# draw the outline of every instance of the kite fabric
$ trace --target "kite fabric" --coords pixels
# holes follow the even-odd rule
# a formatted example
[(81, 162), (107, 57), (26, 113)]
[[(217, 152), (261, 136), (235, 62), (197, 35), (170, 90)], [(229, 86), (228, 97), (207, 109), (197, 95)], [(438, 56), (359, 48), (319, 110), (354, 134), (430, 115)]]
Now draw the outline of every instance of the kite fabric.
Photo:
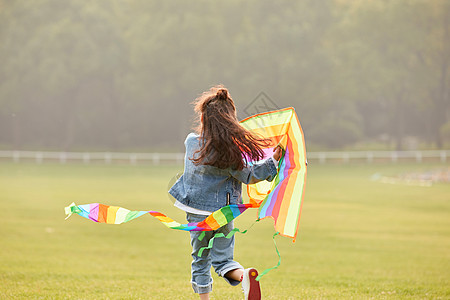
[[(303, 203), (304, 185), (306, 178), (307, 165), (306, 152), (303, 132), (296, 114), (294, 108), (287, 108), (281, 110), (263, 113), (250, 117), (241, 121), (243, 127), (266, 138), (271, 139), (273, 145), (280, 145), (284, 151), (284, 157), (280, 160), (278, 174), (272, 182), (263, 181), (246, 187), (251, 202), (259, 203), (258, 215), (258, 219), (262, 219), (268, 217), (272, 217), (275, 222), (275, 229), (280, 235), (293, 238), (294, 243), (298, 232), (299, 220)], [(264, 151), (265, 157), (270, 157), (273, 153), (273, 146)]]
[(121, 224), (130, 221), (147, 213), (156, 218), (169, 228), (173, 229), (189, 231), (207, 231), (216, 230), (230, 222), (253, 205), (247, 204), (238, 204), (226, 206), (214, 212), (203, 221), (196, 223), (181, 224), (159, 212), (153, 211), (131, 211), (122, 207), (105, 205), (97, 203), (82, 205), (77, 205), (74, 203), (64, 209), (68, 217), (74, 213), (96, 222), (110, 224)]
[[(225, 225), (249, 208), (258, 208), (257, 220), (269, 217), (274, 219), (276, 232), (281, 235), (296, 239), (303, 200), (307, 161), (303, 132), (294, 109), (289, 107), (280, 110), (258, 114), (247, 118), (240, 122), (243, 127), (263, 137), (271, 140), (270, 146), (263, 149), (265, 158), (272, 156), (274, 147), (280, 146), (283, 150), (284, 156), (279, 160), (278, 174), (272, 182), (264, 181), (247, 186), (247, 192), (250, 200), (247, 204), (228, 205), (214, 212), (203, 221), (196, 223), (181, 224), (161, 213), (154, 211), (131, 211), (121, 207), (104, 205), (96, 203), (81, 205), (72, 204), (64, 209), (68, 217), (74, 213), (99, 223), (118, 224), (127, 222), (148, 213), (159, 220), (169, 228), (188, 231), (206, 231), (215, 230)], [(250, 165), (253, 161), (247, 160)]]

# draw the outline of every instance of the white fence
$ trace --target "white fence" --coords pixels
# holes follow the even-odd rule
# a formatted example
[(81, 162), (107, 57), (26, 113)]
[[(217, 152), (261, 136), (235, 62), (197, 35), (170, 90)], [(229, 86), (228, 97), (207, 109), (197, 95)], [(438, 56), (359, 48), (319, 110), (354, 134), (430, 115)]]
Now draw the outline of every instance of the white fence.
[[(39, 164), (45, 162), (55, 161), (63, 164), (69, 162), (82, 162), (87, 164), (95, 162), (99, 162), (108, 164), (115, 163), (123, 163), (134, 164), (143, 163), (160, 164), (169, 163), (182, 164), (184, 159), (184, 153), (128, 153), (106, 152), (55, 152), (33, 151), (0, 151), (0, 161), (10, 160), (15, 162), (26, 161), (33, 161)], [(404, 161), (414, 161), (418, 163), (425, 161), (432, 161), (445, 163), (450, 155), (450, 150), (434, 150), (432, 151), (359, 151), (337, 152), (308, 152), (307, 157), (309, 162), (317, 162), (322, 164), (336, 162), (340, 163), (359, 162), (373, 163), (376, 162), (390, 162), (394, 163)]]
[(438, 161), (445, 163), (450, 155), (450, 150), (429, 150), (427, 151), (360, 151), (338, 152), (311, 152), (307, 153), (308, 160), (317, 160), (321, 163), (324, 163), (328, 161), (341, 161), (348, 164), (351, 161), (366, 161), (368, 164), (376, 161), (389, 161), (395, 163), (399, 161), (415, 161), (419, 163), (425, 160), (431, 160)]
[(177, 163), (182, 164), (184, 159), (184, 153), (129, 153), (107, 152), (54, 152), (32, 151), (0, 151), (0, 159), (4, 160), (9, 159), (15, 162), (34, 160), (37, 163), (42, 163), (45, 161), (58, 161), (63, 164), (67, 162), (82, 162), (87, 164), (93, 162), (103, 162), (107, 164), (110, 164), (114, 162), (124, 162), (132, 164), (136, 164), (140, 162), (145, 163), (159, 164), (166, 162)]

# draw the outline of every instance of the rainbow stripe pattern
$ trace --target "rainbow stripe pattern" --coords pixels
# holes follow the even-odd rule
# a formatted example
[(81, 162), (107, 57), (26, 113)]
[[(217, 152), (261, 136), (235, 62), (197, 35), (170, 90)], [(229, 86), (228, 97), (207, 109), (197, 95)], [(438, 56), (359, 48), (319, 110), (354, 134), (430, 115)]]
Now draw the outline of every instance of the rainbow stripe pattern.
[(148, 213), (169, 228), (173, 229), (189, 231), (208, 231), (218, 229), (237, 217), (249, 208), (254, 207), (250, 204), (244, 204), (230, 205), (222, 208), (214, 212), (203, 221), (196, 223), (181, 224), (159, 212), (153, 211), (133, 211), (117, 206), (112, 206), (96, 203), (81, 205), (72, 204), (64, 209), (68, 218), (74, 213), (98, 223), (115, 224), (120, 224), (128, 222)]
[(307, 171), (307, 165), (306, 152), (303, 132), (296, 114), (294, 108), (286, 108), (281, 110), (263, 113), (250, 117), (241, 121), (241, 123), (245, 128), (272, 140), (272, 145), (264, 151), (267, 157), (272, 155), (274, 146), (278, 145), (282, 147), (285, 153), (279, 164), (278, 176), (271, 182), (264, 181), (256, 184), (247, 186), (247, 191), (251, 202), (258, 203), (258, 219), (270, 217), (274, 219), (276, 231), (284, 236), (296, 239), (303, 201), (304, 187)]
[(249, 208), (258, 208), (257, 220), (269, 217), (273, 218), (275, 222), (275, 228), (278, 234), (296, 239), (303, 200), (307, 161), (303, 132), (294, 109), (289, 108), (258, 114), (241, 121), (242, 126), (253, 132), (271, 140), (270, 145), (264, 150), (265, 158), (271, 156), (276, 146), (282, 146), (284, 154), (279, 163), (278, 174), (272, 182), (263, 181), (246, 187), (250, 202), (245, 204), (229, 205), (214, 212), (203, 221), (198, 223), (181, 224), (159, 212), (153, 211), (133, 211), (117, 206), (112, 206), (96, 203), (81, 205), (72, 204), (64, 209), (68, 217), (75, 213), (81, 216), (96, 222), (110, 224), (120, 224), (130, 221), (147, 213), (156, 218), (169, 228), (188, 231), (206, 231), (215, 230), (225, 225)]

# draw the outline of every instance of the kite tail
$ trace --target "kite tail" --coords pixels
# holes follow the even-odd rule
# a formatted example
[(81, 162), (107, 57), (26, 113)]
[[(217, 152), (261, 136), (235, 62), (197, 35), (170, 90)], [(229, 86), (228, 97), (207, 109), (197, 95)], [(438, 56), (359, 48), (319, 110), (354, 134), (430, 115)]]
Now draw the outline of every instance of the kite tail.
[(74, 213), (78, 213), (82, 211), (78, 209), (78, 208), (74, 202), (72, 202), (69, 206), (65, 207), (65, 212), (66, 216), (65, 220), (66, 220)]
[(280, 234), (281, 233), (277, 232), (273, 235), (273, 240), (275, 247), (275, 249), (279, 259), (277, 265), (273, 267), (269, 268), (265, 270), (260, 274), (257, 276), (256, 281), (260, 281), (261, 278), (272, 270), (277, 268), (280, 266), (281, 262), (281, 256), (278, 249), (275, 239), (276, 236)]
[[(208, 246), (203, 247), (199, 249), (198, 256), (201, 257), (203, 253), (204, 250), (210, 249), (213, 247), (214, 239), (217, 238), (226, 238), (228, 239), (234, 236), (234, 234), (238, 232), (242, 234), (244, 234), (248, 232), (253, 226), (255, 223), (259, 221), (259, 219), (258, 218), (248, 229), (241, 231), (240, 229), (236, 228), (235, 228), (232, 230), (226, 235), (222, 233), (216, 233), (211, 239), (208, 244)], [(201, 242), (202, 241), (206, 233), (204, 232), (202, 232), (198, 238)]]
[[(247, 230), (241, 231), (237, 228), (235, 228), (232, 230), (226, 235), (222, 233), (216, 233), (209, 241), (208, 246), (203, 247), (199, 249), (198, 256), (199, 257), (201, 257), (204, 251), (204, 250), (208, 250), (212, 248), (215, 238), (225, 238), (229, 239), (234, 236), (235, 233), (238, 232), (243, 234), (247, 232)], [(204, 237), (205, 236), (205, 232), (202, 232), (198, 239), (201, 241)]]

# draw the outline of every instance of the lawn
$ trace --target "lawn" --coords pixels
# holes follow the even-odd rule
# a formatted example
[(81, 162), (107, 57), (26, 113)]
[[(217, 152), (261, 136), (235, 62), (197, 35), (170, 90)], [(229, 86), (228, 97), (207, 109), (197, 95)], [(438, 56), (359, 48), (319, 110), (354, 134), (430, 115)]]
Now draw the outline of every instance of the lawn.
[[(14, 163), (2, 162), (0, 168), (0, 299), (197, 299), (190, 287), (190, 249), (188, 233), (168, 229), (149, 215), (121, 225), (97, 224), (75, 215), (65, 221), (63, 208), (72, 202), (79, 204), (95, 202), (121, 206), (133, 210), (158, 210), (183, 223), (184, 214), (172, 206), (167, 190), (172, 178), (182, 170), (182, 166), (51, 164)], [(427, 187), (383, 183), (371, 180), (373, 174), (391, 175), (443, 167), (439, 165), (413, 164), (328, 165), (310, 164), (299, 233), (296, 243), (285, 237), (276, 237), (282, 260), (280, 267), (261, 279), (264, 299), (450, 299), (450, 184), (440, 183)], [(253, 266), (261, 270), (274, 266), (278, 260), (272, 241), (273, 229), (272, 221), (268, 219), (257, 223), (245, 235), (237, 234), (235, 258), (245, 266)], [(231, 287), (214, 274), (214, 289), (211, 299), (243, 299), (240, 287)], [(236, 227), (246, 229), (252, 225), (257, 213), (249, 210), (235, 221)]]

